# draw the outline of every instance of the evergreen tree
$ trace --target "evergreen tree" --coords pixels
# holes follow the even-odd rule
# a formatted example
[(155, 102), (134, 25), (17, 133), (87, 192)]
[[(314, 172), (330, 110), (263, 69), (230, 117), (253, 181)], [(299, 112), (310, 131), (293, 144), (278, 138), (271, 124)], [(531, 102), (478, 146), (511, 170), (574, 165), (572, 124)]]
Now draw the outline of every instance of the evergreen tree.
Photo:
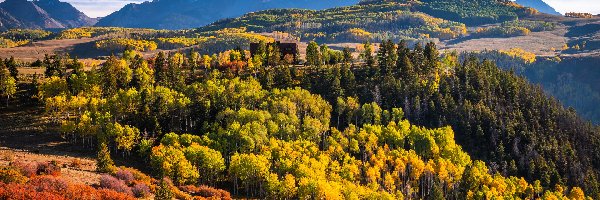
[(18, 80), (18, 74), (19, 72), (17, 68), (18, 68), (18, 64), (13, 56), (11, 56), (10, 59), (6, 60), (5, 62), (8, 69), (10, 73), (10, 76), (14, 78), (16, 80)]
[(371, 43), (367, 41), (363, 45), (364, 49), (362, 53), (361, 52), (361, 57), (365, 63), (366, 65), (366, 67), (371, 68), (375, 67), (375, 59), (373, 56), (373, 48)]
[(107, 173), (113, 172), (115, 168), (113, 160), (111, 159), (110, 152), (106, 143), (102, 142), (99, 146), (98, 152), (97, 155), (97, 170), (98, 172)]
[(350, 48), (346, 47), (343, 50), (343, 62), (346, 63), (353, 63), (354, 61), (352, 54), (352, 51), (351, 53)]
[(162, 85), (168, 84), (168, 71), (167, 73), (168, 65), (168, 61), (166, 56), (164, 52), (159, 52), (157, 56), (155, 57), (154, 62), (154, 70), (155, 80), (157, 84)]
[(353, 72), (350, 68), (350, 64), (346, 63), (342, 65), (341, 74), (341, 84), (345, 95), (348, 96), (355, 96), (356, 94), (356, 81), (355, 76)]
[(174, 196), (173, 192), (171, 188), (173, 187), (171, 181), (167, 179), (169, 178), (164, 177), (166, 178), (162, 178), (158, 185), (158, 187), (156, 190), (155, 195), (155, 199), (158, 200), (172, 200)]

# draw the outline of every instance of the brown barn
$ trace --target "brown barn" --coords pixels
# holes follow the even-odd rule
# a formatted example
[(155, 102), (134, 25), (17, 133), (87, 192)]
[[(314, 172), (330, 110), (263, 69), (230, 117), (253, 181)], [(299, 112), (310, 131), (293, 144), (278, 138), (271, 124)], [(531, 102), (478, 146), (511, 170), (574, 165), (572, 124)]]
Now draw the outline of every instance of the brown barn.
[[(282, 61), (283, 60), (285, 55), (292, 55), (294, 59), (294, 62), (297, 63), (298, 61), (298, 52), (299, 52), (297, 43), (285, 43), (278, 41), (274, 43), (269, 43), (266, 45), (270, 45), (277, 44), (280, 51), (281, 57)], [(251, 43), (250, 46), (250, 50), (251, 56), (255, 54), (258, 48), (259, 43)]]

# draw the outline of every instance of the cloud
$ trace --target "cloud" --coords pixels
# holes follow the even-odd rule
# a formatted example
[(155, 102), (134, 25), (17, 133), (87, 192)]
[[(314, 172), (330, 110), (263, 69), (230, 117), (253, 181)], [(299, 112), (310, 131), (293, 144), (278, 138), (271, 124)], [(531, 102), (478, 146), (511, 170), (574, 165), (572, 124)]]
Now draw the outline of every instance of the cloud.
[(553, 7), (558, 11), (562, 13), (569, 12), (586, 12), (596, 14), (600, 14), (600, 2), (597, 0), (544, 0), (546, 3)]
[(149, 0), (60, 0), (63, 1), (68, 2), (78, 9), (83, 12), (87, 15), (91, 17), (103, 17), (114, 12), (118, 10), (124, 6), (130, 3), (140, 3)]

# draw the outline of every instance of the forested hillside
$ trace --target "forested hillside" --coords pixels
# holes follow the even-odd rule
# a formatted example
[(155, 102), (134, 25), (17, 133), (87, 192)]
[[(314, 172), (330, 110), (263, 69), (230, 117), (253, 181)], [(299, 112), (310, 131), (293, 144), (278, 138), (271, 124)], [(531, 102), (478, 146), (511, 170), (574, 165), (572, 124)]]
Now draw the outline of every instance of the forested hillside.
[(270, 0), (266, 1), (246, 0), (228, 0), (226, 4), (222, 1), (212, 0), (197, 1), (199, 0), (155, 0), (137, 4), (131, 3), (119, 10), (101, 19), (96, 25), (101, 26), (140, 28), (171, 29), (187, 29), (200, 27), (224, 18), (237, 17), (247, 13), (270, 9), (285, 8), (312, 9), (316, 10), (356, 4), (360, 0)]
[(371, 1), (362, 1), (359, 5), (329, 9), (321, 11), (287, 9), (271, 10), (246, 14), (239, 18), (222, 20), (198, 29), (201, 31), (245, 27), (249, 30), (259, 32), (280, 31), (294, 34), (307, 41), (314, 40), (325, 42), (353, 42), (376, 41), (391, 39), (395, 41), (405, 40), (427, 40), (434, 38), (445, 40), (459, 38), (467, 33), (465, 24), (470, 25), (476, 25), (516, 20), (520, 16), (526, 16), (536, 13), (536, 11), (513, 3), (502, 3), (494, 0), (464, 1), (445, 0), (427, 1), (397, 1), (373, 0)]
[(596, 124), (600, 123), (600, 109), (597, 104), (600, 100), (600, 87), (596, 78), (598, 74), (595, 63), (599, 62), (598, 57), (586, 57), (580, 58), (576, 57), (554, 58), (542, 58), (536, 59), (535, 55), (521, 50), (512, 53), (499, 51), (486, 51), (474, 53), (466, 53), (466, 55), (472, 55), (482, 59), (487, 59), (496, 62), (501, 69), (514, 72), (525, 77), (531, 82), (535, 84), (540, 84), (544, 91), (558, 100), (567, 107), (571, 107), (576, 110), (578, 114)]
[(150, 190), (160, 198), (163, 194), (194, 195), (187, 185), (204, 184), (228, 189), (234, 196), (262, 198), (324, 198), (329, 199), (366, 198), (384, 199), (411, 198), (542, 198), (563, 197), (583, 199), (583, 192), (592, 198), (598, 198), (598, 166), (600, 141), (598, 128), (580, 119), (575, 112), (568, 110), (523, 79), (497, 68), (494, 63), (469, 57), (463, 61), (456, 55), (450, 54), (440, 57), (433, 43), (410, 49), (403, 43), (384, 42), (375, 57), (368, 42), (359, 58), (353, 58), (349, 51), (339, 52), (311, 42), (307, 50), (307, 66), (289, 66), (275, 47), (262, 42), (259, 52), (250, 57), (245, 51), (229, 50), (218, 56), (189, 53), (161, 54), (147, 61), (133, 51), (125, 51), (122, 58), (112, 57), (98, 68), (86, 71), (78, 60), (65, 57), (50, 57), (41, 63), (46, 69), (45, 78), (39, 79), (36, 98), (45, 105), (48, 117), (66, 139), (85, 148), (98, 149), (98, 170), (115, 174), (116, 170), (109, 156), (135, 156), (147, 161), (153, 170), (152, 175), (157, 178), (168, 177), (179, 190), (162, 181)]

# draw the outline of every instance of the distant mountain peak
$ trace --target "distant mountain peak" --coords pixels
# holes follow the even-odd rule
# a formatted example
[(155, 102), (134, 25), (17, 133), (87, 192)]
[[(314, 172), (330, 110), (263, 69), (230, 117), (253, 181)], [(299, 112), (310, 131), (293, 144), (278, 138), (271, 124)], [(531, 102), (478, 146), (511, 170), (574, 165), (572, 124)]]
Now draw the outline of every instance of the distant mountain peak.
[(519, 4), (524, 6), (533, 8), (543, 13), (545, 13), (555, 15), (562, 15), (558, 12), (552, 7), (542, 0), (516, 0), (515, 2)]
[(57, 0), (36, 0), (32, 1), (24, 0), (6, 0), (0, 3), (0, 30), (16, 28), (44, 29), (49, 28), (69, 28), (83, 26), (89, 26), (94, 24), (95, 20), (90, 18), (72, 6), (71, 4)]

